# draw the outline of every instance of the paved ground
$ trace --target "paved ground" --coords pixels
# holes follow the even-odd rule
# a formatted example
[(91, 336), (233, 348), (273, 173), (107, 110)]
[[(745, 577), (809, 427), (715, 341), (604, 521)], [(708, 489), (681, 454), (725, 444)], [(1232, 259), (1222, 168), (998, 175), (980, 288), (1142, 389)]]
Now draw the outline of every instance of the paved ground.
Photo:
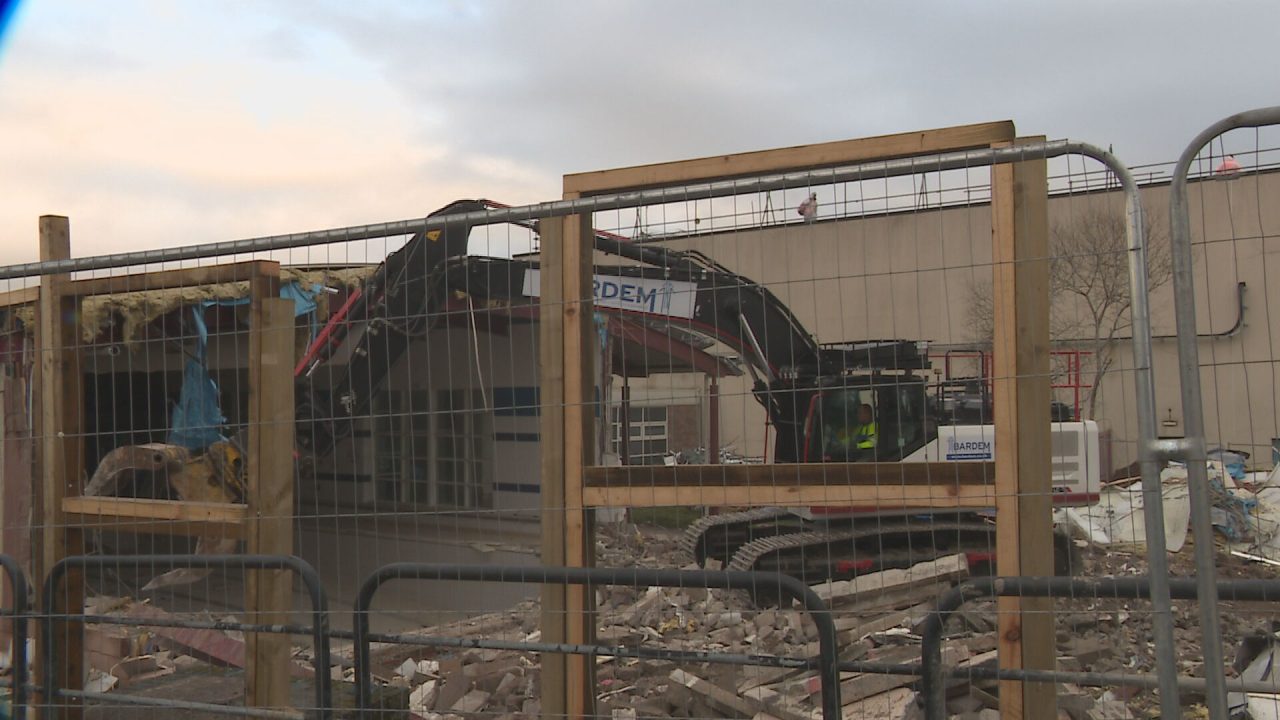
[[(540, 541), (537, 524), (526, 520), (463, 517), (444, 515), (404, 515), (307, 519), (299, 523), (296, 540), (299, 555), (317, 568), (325, 587), (335, 628), (350, 629), (350, 614), (361, 582), (377, 568), (391, 562), (413, 562), (536, 565)], [(393, 581), (375, 599), (374, 630), (392, 632), (450, 621), (461, 617), (504, 609), (537, 592), (536, 586), (446, 582)], [(204, 612), (219, 618), (239, 612), (243, 605), (244, 586), (241, 572), (224, 572), (194, 584), (144, 594), (139, 589), (155, 574), (119, 567), (90, 578), (91, 594), (145, 598), (170, 612)], [(295, 609), (301, 611), (309, 607), (309, 600), (299, 582), (294, 583)], [(179, 551), (183, 548), (163, 547), (158, 552)]]

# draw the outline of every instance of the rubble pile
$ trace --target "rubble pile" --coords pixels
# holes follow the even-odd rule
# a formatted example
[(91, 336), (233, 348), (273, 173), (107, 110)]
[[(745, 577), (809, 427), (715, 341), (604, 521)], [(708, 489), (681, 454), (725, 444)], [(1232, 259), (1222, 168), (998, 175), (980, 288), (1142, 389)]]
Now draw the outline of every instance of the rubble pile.
[[(1216, 460), (1207, 463), (1208, 494), (1212, 504), (1211, 516), (1213, 528), (1232, 555), (1280, 564), (1280, 465), (1267, 472), (1245, 472), (1243, 462)], [(1089, 507), (1060, 509), (1054, 512), (1057, 523), (1072, 530), (1093, 545), (1126, 548), (1141, 548), (1145, 545), (1144, 496), (1139, 477), (1127, 477), (1108, 483), (1103, 487), (1098, 502)], [(1179, 553), (1189, 534), (1190, 506), (1187, 467), (1172, 461), (1160, 472), (1161, 498), (1167, 550)], [(1218, 450), (1211, 454), (1229, 459), (1239, 454)]]
[[(801, 610), (788, 608), (755, 608), (743, 593), (702, 588), (611, 588), (598, 592), (597, 643), (610, 646), (646, 646), (675, 650), (810, 658), (818, 654), (816, 626)], [(597, 697), (602, 712), (618, 717), (754, 717), (762, 713), (783, 720), (808, 720), (819, 716), (820, 688), (816, 672), (796, 669), (602, 656), (596, 662)], [(507, 651), (471, 650), (453, 654), (406, 646), (375, 647), (375, 672), (384, 682), (411, 689), (410, 710), (430, 720), (473, 712), (527, 714), (537, 711), (537, 655)], [(906, 570), (889, 571), (847, 582), (826, 584), (817, 589), (834, 606), (842, 659), (917, 664), (920, 656), (918, 626), (925, 620), (941, 587), (967, 573), (964, 557), (954, 556)], [(842, 677), (842, 694), (848, 713), (881, 716), (886, 709), (904, 712), (915, 705), (914, 677), (849, 673)], [(510, 610), (421, 631), (426, 635), (537, 640), (537, 604), (530, 601)], [(966, 627), (953, 630), (944, 649), (944, 660), (962, 667), (995, 662), (995, 625), (974, 616)], [(675, 544), (659, 534), (650, 541), (631, 530), (628, 534), (611, 533), (600, 549), (601, 562), (624, 566), (669, 560)]]
[[(798, 607), (756, 607), (744, 593), (703, 588), (610, 587), (597, 589), (597, 644), (610, 646), (661, 648), (666, 650), (810, 658), (818, 654), (816, 628)], [(707, 717), (812, 720), (820, 717), (820, 689), (815, 670), (651, 658), (595, 657), (597, 707), (613, 719)], [(538, 653), (496, 649), (374, 644), (371, 660), (379, 696), (414, 717), (443, 720), (465, 717), (530, 718), (538, 716), (541, 665)], [(834, 611), (841, 660), (899, 664), (919, 663), (922, 625), (942, 593), (968, 575), (966, 559), (959, 555), (813, 587)], [(154, 628), (146, 632), (110, 626), (89, 626), (90, 689), (112, 691), (191, 668), (244, 667), (244, 643), (236, 633), (209, 629)], [(1155, 672), (1149, 604), (1097, 598), (1055, 600), (1058, 669), (1130, 674)], [(844, 719), (921, 717), (917, 677), (843, 672), (841, 680)], [(678, 549), (674, 531), (618, 523), (598, 529), (597, 564), (615, 567), (692, 567)], [(944, 635), (943, 660), (948, 667), (995, 667), (998, 641), (994, 600), (971, 601), (953, 615)], [(441, 638), (539, 642), (540, 606), (535, 598), (501, 611), (416, 630), (412, 634)], [(1157, 716), (1159, 708), (1151, 690), (1058, 686), (1060, 718), (1096, 720)], [(1081, 576), (1145, 575), (1143, 549), (1094, 543), (1080, 537)], [(947, 708), (952, 717), (973, 720), (997, 717), (999, 683), (970, 677), (948, 681)], [(1180, 672), (1203, 676), (1197, 606), (1177, 601), (1173, 610)], [(1245, 603), (1224, 603), (1221, 627), (1228, 649), (1269, 624), (1270, 616)], [(1280, 568), (1231, 555), (1227, 539), (1217, 538), (1221, 578), (1273, 578)], [(169, 617), (161, 608), (125, 599), (96, 598), (90, 612), (138, 617)], [(354, 678), (349, 646), (335, 645), (335, 695), (348, 695)], [(1174, 575), (1194, 576), (1190, 536), (1179, 552), (1169, 555)], [(305, 680), (314, 674), (309, 647), (295, 651), (295, 677)], [(1194, 712), (1201, 698), (1188, 694), (1182, 700)], [(1226, 673), (1238, 675), (1247, 663)]]
[[(795, 609), (757, 608), (741, 593), (695, 588), (610, 588), (599, 593), (598, 642), (603, 644), (811, 658), (817, 654), (816, 630), (805, 614)], [(809, 720), (820, 717), (817, 673), (783, 668), (626, 658), (600, 658), (595, 669), (600, 711), (615, 718), (714, 717)], [(944, 590), (965, 577), (966, 565), (959, 556), (814, 587), (834, 609), (842, 660), (912, 664), (920, 662), (920, 627)], [(1155, 672), (1149, 604), (1097, 598), (1055, 601), (1058, 669), (1129, 674)], [(537, 709), (537, 655), (468, 651), (455, 658), (461, 665), (462, 686), (442, 698), (438, 691), (447, 676), (426, 678), (421, 696), (433, 701), (412, 706), (420, 718), (450, 720), (483, 699), (486, 714), (522, 716)], [(916, 677), (843, 672), (841, 682), (844, 718), (901, 718), (922, 716)], [(954, 614), (945, 634), (943, 660), (948, 667), (994, 667), (998, 658), (995, 601), (973, 601)], [(1071, 720), (1113, 720), (1159, 716), (1154, 692), (1129, 688), (1101, 688), (1058, 685), (1060, 717)], [(601, 531), (597, 549), (600, 565), (667, 567), (683, 564), (670, 531), (619, 525)], [(509, 611), (421, 631), (433, 635), (537, 639), (537, 602), (527, 602)], [(949, 715), (966, 720), (998, 717), (998, 682), (971, 678), (950, 681), (947, 692)], [(1141, 575), (1147, 569), (1140, 549), (1097, 546), (1080, 540), (1084, 576)], [(1187, 675), (1203, 675), (1198, 616), (1194, 603), (1174, 603), (1179, 669)], [(1270, 619), (1245, 602), (1223, 604), (1223, 641), (1231, 648)], [(1218, 566), (1223, 578), (1274, 577), (1277, 568), (1232, 557), (1223, 545)], [(423, 648), (379, 648), (374, 662), (385, 669), (423, 654)], [(1183, 550), (1170, 558), (1173, 574), (1193, 576), (1192, 537)], [(1201, 697), (1186, 693), (1182, 701), (1192, 715), (1203, 709)]]

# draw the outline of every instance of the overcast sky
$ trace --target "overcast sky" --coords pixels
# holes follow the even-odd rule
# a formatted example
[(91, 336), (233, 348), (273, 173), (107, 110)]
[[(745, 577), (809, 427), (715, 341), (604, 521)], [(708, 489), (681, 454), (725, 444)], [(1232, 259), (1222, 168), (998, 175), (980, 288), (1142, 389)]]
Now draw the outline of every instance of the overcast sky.
[(69, 214), (74, 255), (185, 244), (420, 216), (457, 198), (483, 196), (515, 204), (554, 199), (563, 173), (1000, 119), (1014, 119), (1020, 132), (1111, 145), (1129, 165), (1171, 160), (1203, 126), (1235, 111), (1280, 103), (1275, 49), (1280, 3), (1268, 1), (882, 2), (429, 2), (281, 0), (211, 2), (24, 0), (0, 51), (0, 263), (35, 259), (38, 215)]

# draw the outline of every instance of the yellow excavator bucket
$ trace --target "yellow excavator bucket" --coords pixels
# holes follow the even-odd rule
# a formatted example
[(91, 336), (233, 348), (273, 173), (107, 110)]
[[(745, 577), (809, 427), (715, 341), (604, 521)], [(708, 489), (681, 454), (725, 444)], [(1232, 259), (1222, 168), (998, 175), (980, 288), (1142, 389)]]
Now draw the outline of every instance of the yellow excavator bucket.
[[(156, 479), (167, 482), (172, 498), (179, 501), (236, 503), (243, 502), (245, 495), (244, 465), (241, 451), (233, 441), (221, 441), (211, 445), (202, 453), (195, 455), (181, 446), (156, 443), (116, 448), (104, 456), (84, 492), (85, 496), (114, 496), (118, 494), (124, 481), (140, 473), (152, 474)], [(168, 572), (154, 578), (143, 587), (144, 591), (195, 582), (209, 576), (211, 570), (182, 568)], [(198, 537), (195, 554), (224, 554), (236, 551), (237, 539), (223, 537)]]

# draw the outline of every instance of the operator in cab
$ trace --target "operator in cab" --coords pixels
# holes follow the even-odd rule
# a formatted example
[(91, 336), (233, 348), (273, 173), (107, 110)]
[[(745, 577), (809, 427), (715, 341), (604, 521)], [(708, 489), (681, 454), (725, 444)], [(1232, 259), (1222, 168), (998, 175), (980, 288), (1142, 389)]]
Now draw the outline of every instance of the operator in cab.
[(872, 405), (864, 403), (859, 407), (858, 418), (858, 423), (853, 430), (853, 439), (856, 450), (856, 456), (858, 460), (874, 460), (878, 429), (874, 417)]
[[(866, 461), (875, 459), (877, 438), (877, 425), (874, 419), (873, 407), (869, 404), (863, 403), (858, 406), (856, 423), (829, 423), (826, 427), (826, 449), (824, 459), (828, 461)], [(840, 414), (832, 413), (838, 420)]]

